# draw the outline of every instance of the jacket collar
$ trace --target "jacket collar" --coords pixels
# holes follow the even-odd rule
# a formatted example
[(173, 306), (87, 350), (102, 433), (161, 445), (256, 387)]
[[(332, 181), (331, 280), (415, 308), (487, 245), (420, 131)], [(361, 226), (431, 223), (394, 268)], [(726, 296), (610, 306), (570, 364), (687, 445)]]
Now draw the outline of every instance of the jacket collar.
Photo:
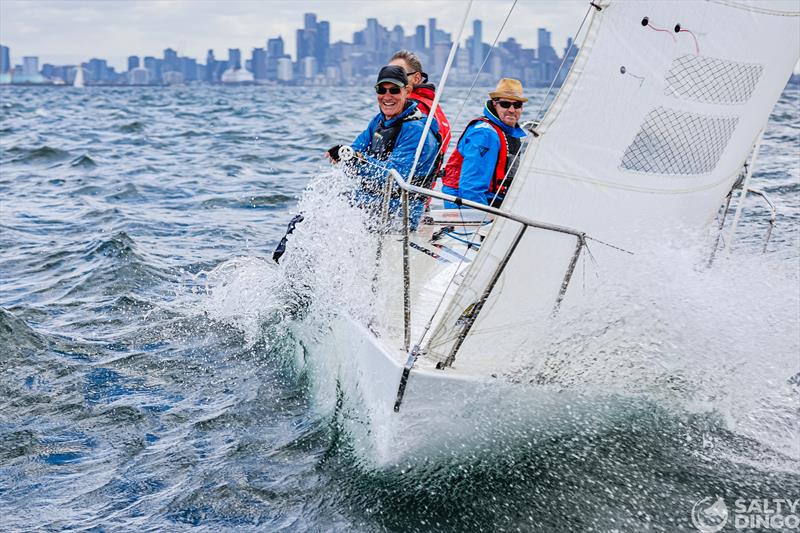
[(491, 100), (488, 100), (485, 105), (483, 113), (485, 117), (497, 125), (507, 134), (513, 137), (519, 138), (527, 136), (525, 132), (518, 124), (513, 127), (508, 126), (497, 117), (490, 106)]
[(423, 83), (414, 86), (410, 97), (421, 97), (433, 100), (435, 96), (435, 88), (434, 84), (428, 83)]
[(386, 127), (390, 126), (398, 121), (400, 121), (409, 116), (415, 112), (417, 108), (417, 103), (409, 98), (402, 112), (398, 115), (392, 118), (387, 120), (384, 114), (381, 111), (381, 120)]

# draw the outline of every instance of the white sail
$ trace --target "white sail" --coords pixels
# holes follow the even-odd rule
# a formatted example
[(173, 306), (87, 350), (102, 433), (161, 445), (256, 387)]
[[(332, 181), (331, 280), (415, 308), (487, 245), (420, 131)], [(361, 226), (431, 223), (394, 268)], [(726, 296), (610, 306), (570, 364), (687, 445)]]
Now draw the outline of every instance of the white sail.
[[(638, 2), (596, 1), (587, 24), (586, 36), (568, 78), (539, 126), (502, 208), (537, 221), (570, 227), (607, 242), (636, 251), (652, 236), (662, 236), (673, 229), (708, 225), (727, 194), (797, 62), (800, 45), (799, 19), (796, 3), (778, 1), (736, 2), (727, 0)], [(528, 229), (459, 349), (455, 365), (492, 372), (503, 371), (504, 357), (530, 341), (530, 322), (547, 315), (552, 308), (577, 242), (573, 236)], [(520, 226), (508, 220), (498, 219), (447, 308), (442, 312), (426, 350), (428, 356), (441, 361), (449, 356), (464, 325), (460, 317), (482, 294)], [(620, 253), (596, 245), (593, 253)]]
[(84, 88), (84, 80), (83, 69), (80, 65), (76, 67), (75, 79), (74, 79), (73, 86), (77, 88)]

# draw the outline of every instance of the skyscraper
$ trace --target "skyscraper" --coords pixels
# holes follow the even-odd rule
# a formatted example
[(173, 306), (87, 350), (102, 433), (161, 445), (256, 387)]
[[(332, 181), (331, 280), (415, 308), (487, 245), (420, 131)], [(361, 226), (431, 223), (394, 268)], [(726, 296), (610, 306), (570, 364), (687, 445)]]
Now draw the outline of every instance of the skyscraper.
[(151, 83), (160, 84), (162, 81), (162, 75), (161, 71), (162, 65), (162, 60), (147, 55), (144, 59), (144, 68), (148, 70), (150, 74), (149, 79)]
[(431, 54), (433, 54), (434, 45), (436, 44), (435, 39), (437, 29), (436, 28), (436, 18), (429, 18), (428, 25), (428, 47), (431, 51)]
[(216, 61), (214, 53), (212, 49), (209, 49), (207, 53), (206, 60), (205, 81), (212, 83), (215, 81)]
[(558, 61), (558, 56), (551, 44), (551, 33), (544, 28), (540, 28), (537, 30), (538, 40), (538, 57), (540, 61)]
[(267, 54), (263, 48), (254, 48), (252, 51), (251, 63), (252, 67), (253, 76), (255, 80), (267, 80)]
[(127, 70), (130, 71), (135, 70), (133, 69), (139, 68), (140, 64), (140, 58), (137, 56), (129, 56), (127, 62), (128, 67)]
[(272, 38), (268, 39), (267, 44), (267, 53), (268, 57), (275, 58), (279, 58), (284, 56), (284, 40), (280, 36), (276, 38)]
[(482, 29), (482, 21), (478, 20), (473, 20), (473, 27), (472, 50), (470, 50), (470, 56), (471, 69), (473, 72), (477, 72), (483, 62)]
[(324, 70), (326, 63), (326, 56), (330, 43), (330, 23), (327, 21), (320, 21), (317, 25), (315, 48), (315, 56), (320, 70)]
[(228, 62), (227, 69), (233, 69), (237, 70), (242, 68), (241, 57), (241, 53), (239, 49), (228, 49)]
[(10, 68), (10, 51), (9, 47), (0, 45), (0, 74), (9, 72)]
[(415, 51), (419, 52), (423, 52), (425, 49), (425, 25), (417, 25), (415, 31), (413, 42), (413, 46)]
[(162, 70), (163, 72), (172, 71), (178, 71), (180, 67), (178, 56), (177, 52), (170, 48), (166, 48), (163, 53), (163, 61)]
[(31, 79), (35, 78), (38, 73), (38, 57), (34, 56), (24, 56), (23, 59), (23, 74), (26, 79)]

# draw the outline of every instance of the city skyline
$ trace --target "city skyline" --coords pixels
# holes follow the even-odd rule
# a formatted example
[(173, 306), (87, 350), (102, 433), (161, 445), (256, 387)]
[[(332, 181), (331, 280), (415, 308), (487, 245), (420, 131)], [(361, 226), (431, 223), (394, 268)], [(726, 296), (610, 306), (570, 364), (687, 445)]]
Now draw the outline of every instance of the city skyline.
[[(296, 38), (295, 31), (304, 12), (312, 12), (331, 23), (331, 42), (351, 40), (352, 34), (362, 28), (367, 18), (376, 18), (389, 27), (399, 25), (409, 31), (432, 16), (439, 18), (441, 27), (455, 35), (464, 16), (466, 2), (447, 1), (365, 2), (360, 1), (326, 2), (309, 1), (285, 2), (234, 1), (223, 4), (177, 0), (102, 2), (78, 0), (3, 0), (0, 4), (0, 42), (13, 49), (13, 64), (20, 64), (23, 56), (38, 56), (41, 63), (74, 64), (87, 61), (93, 57), (102, 57), (119, 71), (127, 70), (127, 57), (131, 55), (160, 57), (165, 48), (172, 48), (180, 55), (203, 58), (209, 48), (222, 57), (231, 48), (237, 48), (248, 55), (252, 48), (263, 47), (267, 38), (282, 36), (287, 51), (295, 62)], [(536, 28), (546, 27), (553, 33), (553, 41), (561, 45), (577, 28), (589, 3), (583, 0), (549, 1), (520, 0), (500, 39), (514, 36), (524, 47), (535, 48), (537, 43)], [(493, 41), (513, 1), (495, 1), (475, 2), (469, 18), (483, 20), (485, 42)], [(465, 31), (465, 37), (470, 34), (469, 26)], [(352, 17), (341, 14), (359, 13)]]
[[(353, 33), (350, 41), (340, 40), (332, 42), (331, 36), (335, 27), (329, 21), (320, 19), (317, 14), (307, 12), (302, 15), (302, 24), (295, 29), (295, 54), (291, 54), (283, 36), (268, 37), (264, 46), (251, 48), (249, 57), (237, 48), (227, 48), (227, 55), (217, 55), (212, 48), (199, 58), (182, 55), (172, 48), (164, 48), (161, 56), (127, 56), (125, 69), (118, 71), (103, 57), (94, 56), (77, 64), (40, 64), (38, 56), (23, 56), (20, 64), (6, 45), (0, 46), (0, 84), (40, 84), (71, 85), (83, 80), (94, 85), (172, 85), (206, 83), (238, 84), (242, 83), (296, 85), (360, 85), (372, 78), (376, 72), (396, 50), (409, 49), (417, 53), (432, 81), (437, 81), (453, 45), (453, 34), (445, 29), (434, 16), (421, 24), (416, 24), (408, 31), (400, 25), (384, 26), (378, 18), (366, 18), (366, 25)], [(545, 27), (536, 28), (536, 47), (526, 48), (512, 36), (498, 42), (494, 54), (490, 54), (491, 47), (484, 39), (483, 20), (473, 19), (455, 57), (451, 78), (456, 85), (479, 81), (487, 83), (500, 77), (514, 77), (531, 86), (542, 86), (554, 82), (560, 85), (579, 49), (568, 37), (560, 54), (550, 31)]]

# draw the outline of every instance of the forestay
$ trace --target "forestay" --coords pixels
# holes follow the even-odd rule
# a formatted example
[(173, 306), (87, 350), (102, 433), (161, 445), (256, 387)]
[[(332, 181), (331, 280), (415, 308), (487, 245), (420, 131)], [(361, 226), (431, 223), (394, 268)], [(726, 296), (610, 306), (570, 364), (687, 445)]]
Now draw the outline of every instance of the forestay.
[[(797, 62), (800, 45), (799, 19), (795, 2), (760, 1), (748, 3), (723, 0), (697, 1), (620, 2), (594, 1), (583, 44), (565, 82), (530, 143), (502, 209), (539, 221), (570, 227), (607, 242), (635, 251), (654, 238), (662, 238), (674, 230), (708, 225), (727, 194)], [(575, 247), (575, 237), (531, 229), (520, 243), (457, 353), (454, 366), (499, 373), (506, 369), (511, 356), (536, 340), (530, 328), (550, 313)], [(458, 319), (477, 301), (519, 228), (515, 222), (498, 219), (448, 306), (442, 313), (426, 350), (428, 356), (443, 362), (449, 356), (465, 321)], [(592, 252), (619, 253), (596, 245)], [(567, 299), (577, 292), (572, 286)]]

